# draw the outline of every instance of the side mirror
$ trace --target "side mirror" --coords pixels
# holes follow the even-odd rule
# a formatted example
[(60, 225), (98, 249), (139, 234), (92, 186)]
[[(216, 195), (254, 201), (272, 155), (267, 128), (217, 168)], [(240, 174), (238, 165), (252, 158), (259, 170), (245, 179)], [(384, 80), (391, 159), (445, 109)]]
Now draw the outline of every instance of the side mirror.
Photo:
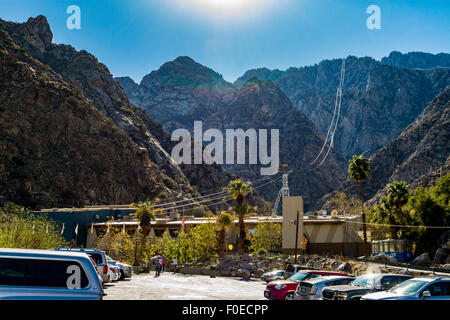
[(431, 295), (430, 291), (426, 290), (422, 293), (422, 299), (424, 299), (428, 297), (431, 297)]

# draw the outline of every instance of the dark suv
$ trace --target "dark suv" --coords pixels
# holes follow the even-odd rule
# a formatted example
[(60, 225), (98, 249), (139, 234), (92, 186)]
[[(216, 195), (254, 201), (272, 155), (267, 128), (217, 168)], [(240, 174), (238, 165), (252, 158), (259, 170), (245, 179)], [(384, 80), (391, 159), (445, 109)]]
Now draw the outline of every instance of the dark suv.
[(387, 290), (402, 282), (412, 278), (413, 276), (393, 274), (368, 274), (358, 277), (348, 285), (331, 286), (323, 289), (322, 294), (322, 300), (359, 300), (363, 296), (369, 293)]

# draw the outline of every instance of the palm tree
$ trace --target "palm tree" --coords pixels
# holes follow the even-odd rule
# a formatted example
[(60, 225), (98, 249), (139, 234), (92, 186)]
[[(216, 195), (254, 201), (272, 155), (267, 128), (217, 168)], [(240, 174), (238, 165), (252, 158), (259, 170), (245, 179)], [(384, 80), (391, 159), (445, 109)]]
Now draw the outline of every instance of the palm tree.
[(156, 211), (154, 207), (159, 200), (160, 199), (156, 198), (155, 199), (137, 203), (133, 203), (132, 206), (136, 208), (135, 217), (140, 221), (140, 225), (141, 231), (143, 235), (143, 239), (145, 240), (151, 228), (151, 221), (157, 220), (155, 214)]
[(232, 198), (236, 201), (236, 205), (233, 208), (234, 212), (238, 215), (239, 219), (239, 227), (238, 250), (239, 254), (244, 252), (244, 241), (246, 237), (246, 231), (245, 227), (244, 216), (251, 212), (254, 209), (250, 207), (245, 203), (245, 196), (250, 193), (253, 192), (253, 188), (251, 186), (251, 182), (245, 182), (241, 179), (237, 179), (230, 182), (228, 186), (224, 189), (228, 192), (228, 197)]
[(391, 197), (382, 197), (379, 204), (373, 207), (374, 209), (375, 216), (372, 222), (379, 223), (384, 223), (387, 218), (390, 226), (391, 239), (398, 239), (397, 232), (397, 228), (395, 227), (396, 221), (394, 213), (394, 204)]
[(399, 181), (394, 181), (388, 188), (388, 193), (387, 191), (388, 196), (392, 201), (396, 210), (396, 213), (398, 217), (401, 224), (404, 223), (403, 214), (402, 208), (408, 203), (409, 195), (408, 185), (404, 181), (398, 182)]
[(363, 155), (358, 156), (354, 155), (352, 159), (349, 160), (349, 167), (348, 171), (350, 175), (350, 178), (356, 182), (360, 184), (360, 190), (362, 209), (363, 230), (364, 238), (364, 243), (367, 243), (366, 217), (364, 209), (364, 201), (363, 182), (366, 181), (370, 171), (370, 165), (369, 160), (363, 157)]
[(217, 222), (219, 227), (219, 245), (218, 247), (220, 256), (224, 255), (224, 254), (226, 250), (226, 246), (225, 242), (226, 234), (227, 229), (231, 226), (233, 222), (233, 218), (232, 215), (225, 211), (223, 211), (218, 214), (217, 218)]

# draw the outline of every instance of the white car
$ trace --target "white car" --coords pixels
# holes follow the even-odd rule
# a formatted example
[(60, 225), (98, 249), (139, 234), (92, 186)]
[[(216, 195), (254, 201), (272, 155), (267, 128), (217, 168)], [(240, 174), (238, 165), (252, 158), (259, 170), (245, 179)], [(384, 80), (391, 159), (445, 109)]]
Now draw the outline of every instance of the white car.
[(397, 285), (390, 290), (377, 292), (368, 294), (361, 297), (361, 300), (450, 300), (450, 278), (436, 278), (425, 277), (421, 278), (413, 278), (405, 281)]
[(114, 265), (109, 265), (108, 270), (108, 274), (110, 277), (111, 281), (115, 281), (119, 280), (120, 276), (121, 276), (120, 272), (120, 268)]
[(331, 286), (342, 285), (346, 285), (353, 281), (356, 278), (352, 276), (340, 276), (333, 275), (329, 276), (324, 276), (307, 280), (301, 281), (298, 286), (295, 295), (294, 300), (321, 300), (322, 294), (322, 290), (326, 287)]

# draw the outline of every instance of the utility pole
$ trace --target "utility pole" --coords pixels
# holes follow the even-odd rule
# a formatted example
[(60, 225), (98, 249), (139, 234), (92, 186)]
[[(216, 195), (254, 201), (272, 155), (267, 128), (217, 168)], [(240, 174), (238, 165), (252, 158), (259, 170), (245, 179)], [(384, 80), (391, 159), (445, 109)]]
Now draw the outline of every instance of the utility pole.
[(295, 264), (297, 264), (298, 245), (298, 240), (299, 218), (300, 213), (298, 209), (297, 212), (297, 219), (295, 221), (296, 227), (296, 231), (295, 248)]

